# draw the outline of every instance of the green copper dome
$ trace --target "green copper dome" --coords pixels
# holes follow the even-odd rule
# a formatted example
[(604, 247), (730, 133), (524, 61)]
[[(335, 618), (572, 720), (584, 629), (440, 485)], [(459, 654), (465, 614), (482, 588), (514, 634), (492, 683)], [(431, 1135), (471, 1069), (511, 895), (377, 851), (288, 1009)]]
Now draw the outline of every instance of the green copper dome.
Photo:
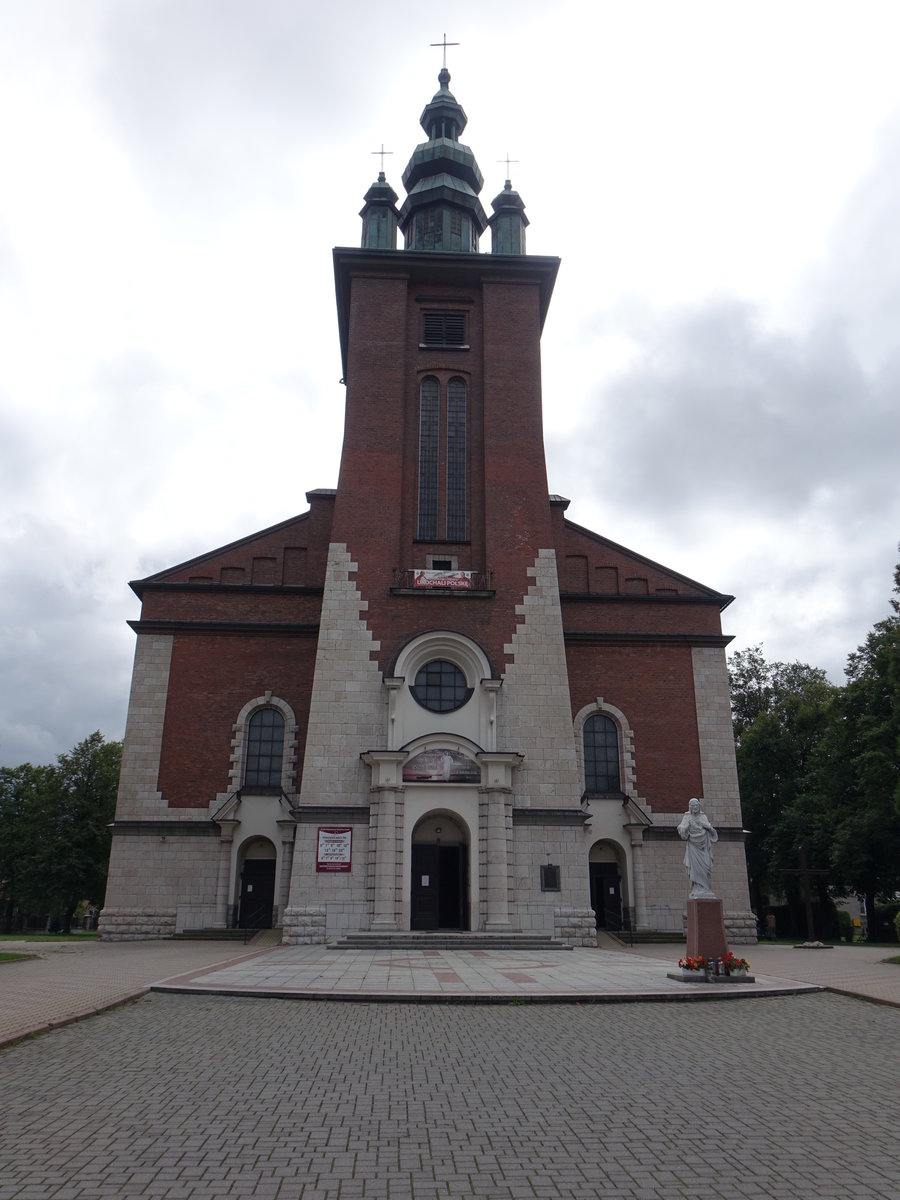
[(466, 113), (448, 88), (451, 73), (444, 67), (438, 77), (440, 88), (423, 111), (420, 122), (429, 140), (417, 146), (402, 176), (407, 198), (400, 210), (400, 227), (404, 234), (406, 249), (477, 253), (479, 238), (487, 226), (487, 218), (478, 196), (483, 186), (483, 178), (471, 149), (457, 140), (467, 123)]

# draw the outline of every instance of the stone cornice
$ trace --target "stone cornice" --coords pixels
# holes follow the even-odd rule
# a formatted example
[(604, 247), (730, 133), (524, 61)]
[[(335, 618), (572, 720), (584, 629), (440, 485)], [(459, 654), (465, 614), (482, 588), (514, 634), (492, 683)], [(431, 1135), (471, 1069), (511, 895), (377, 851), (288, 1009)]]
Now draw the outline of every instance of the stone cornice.
[(292, 815), (299, 824), (315, 824), (324, 823), (329, 825), (356, 824), (369, 824), (370, 810), (368, 805), (303, 805), (293, 809)]
[(160, 819), (142, 820), (133, 820), (126, 819), (113, 821), (110, 826), (114, 836), (129, 835), (133, 836), (178, 837), (219, 837), (220, 833), (219, 827), (212, 820), (164, 820)]
[(150, 620), (130, 620), (126, 623), (137, 633), (198, 633), (241, 634), (295, 636), (317, 636), (319, 631), (319, 623), (286, 623), (249, 621), (220, 621), (181, 619), (154, 619)]
[(629, 632), (595, 630), (587, 631), (564, 630), (563, 635), (566, 643), (617, 643), (676, 644), (703, 647), (725, 647), (733, 641), (733, 635), (702, 634), (698, 633)]
[(589, 815), (581, 807), (572, 809), (566, 808), (512, 808), (512, 820), (514, 825), (551, 826), (584, 826)]

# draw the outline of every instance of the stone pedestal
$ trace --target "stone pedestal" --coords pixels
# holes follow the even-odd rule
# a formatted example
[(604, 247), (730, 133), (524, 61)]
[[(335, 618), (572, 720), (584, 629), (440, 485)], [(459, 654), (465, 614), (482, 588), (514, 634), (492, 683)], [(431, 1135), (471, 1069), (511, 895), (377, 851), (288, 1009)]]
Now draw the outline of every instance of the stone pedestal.
[(689, 899), (687, 903), (687, 953), (688, 957), (721, 958), (728, 952), (728, 947), (724, 925), (723, 902), (716, 897), (706, 899)]

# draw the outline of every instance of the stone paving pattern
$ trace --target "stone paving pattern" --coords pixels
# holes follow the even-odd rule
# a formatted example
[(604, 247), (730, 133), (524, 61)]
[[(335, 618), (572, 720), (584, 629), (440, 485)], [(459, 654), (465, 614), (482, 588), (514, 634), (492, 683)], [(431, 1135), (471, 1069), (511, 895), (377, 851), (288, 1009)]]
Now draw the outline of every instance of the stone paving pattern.
[(211, 1200), (221, 1197), (333, 1200), (370, 1197), (607, 1198), (634, 1200), (685, 1198), (896, 1200), (900, 1190), (900, 1141), (897, 1136), (897, 1081), (900, 1076), (900, 1010), (822, 992), (708, 1004), (385, 1004), (157, 994), (7, 1048), (0, 1055), (0, 1200), (101, 1200), (105, 1197)]
[(69, 942), (3, 942), (1, 948), (35, 955), (34, 959), (5, 966), (0, 981), (0, 1044), (30, 1032), (42, 1031), (142, 995), (151, 982), (185, 971), (246, 956), (250, 948), (232, 943), (169, 940), (121, 943), (73, 940)]
[(154, 989), (304, 998), (475, 999), (498, 1002), (515, 997), (522, 1000), (581, 999), (691, 998), (774, 992), (803, 989), (809, 985), (757, 976), (753, 982), (727, 984), (687, 982), (669, 977), (671, 965), (649, 957), (617, 951), (575, 950), (369, 950), (349, 949), (336, 952), (321, 946), (293, 946), (190, 972), (156, 985)]

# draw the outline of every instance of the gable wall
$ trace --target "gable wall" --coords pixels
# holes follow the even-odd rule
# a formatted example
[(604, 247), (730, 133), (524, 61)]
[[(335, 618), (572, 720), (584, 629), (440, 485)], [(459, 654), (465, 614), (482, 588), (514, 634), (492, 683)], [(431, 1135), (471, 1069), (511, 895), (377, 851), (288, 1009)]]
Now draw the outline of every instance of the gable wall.
[(152, 578), (166, 582), (280, 585), (321, 586), (324, 581), (334, 497), (327, 493), (320, 495), (310, 493), (310, 512), (222, 548)]

